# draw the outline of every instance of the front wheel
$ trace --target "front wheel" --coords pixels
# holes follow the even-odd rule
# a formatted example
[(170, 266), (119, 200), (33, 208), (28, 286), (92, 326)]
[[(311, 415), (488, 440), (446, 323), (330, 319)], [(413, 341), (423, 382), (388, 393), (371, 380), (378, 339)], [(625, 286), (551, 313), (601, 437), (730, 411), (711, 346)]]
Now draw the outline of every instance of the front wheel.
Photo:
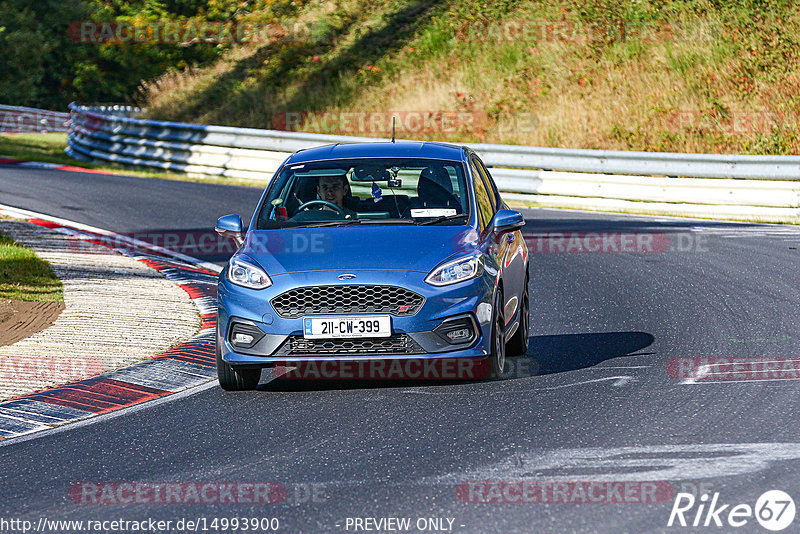
[(491, 378), (500, 378), (505, 370), (506, 352), (505, 325), (502, 293), (497, 291), (494, 302), (493, 311), (492, 342), (492, 351), (490, 356), (491, 374)]
[(223, 360), (218, 345), (215, 350), (216, 354), (216, 364), (219, 384), (225, 391), (239, 391), (252, 390), (256, 388), (259, 382), (261, 373), (261, 369), (258, 368), (254, 369), (249, 368), (237, 369), (232, 366)]
[(515, 333), (508, 342), (507, 351), (509, 356), (520, 356), (526, 354), (528, 349), (529, 343), (530, 319), (530, 309), (527, 285), (526, 281), (526, 287), (522, 297), (522, 301), (519, 313), (519, 324)]

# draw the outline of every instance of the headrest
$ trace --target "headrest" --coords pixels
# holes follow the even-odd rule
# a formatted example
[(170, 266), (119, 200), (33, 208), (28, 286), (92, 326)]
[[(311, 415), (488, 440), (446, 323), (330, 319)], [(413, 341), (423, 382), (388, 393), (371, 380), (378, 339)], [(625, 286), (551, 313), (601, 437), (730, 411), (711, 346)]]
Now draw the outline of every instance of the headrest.
[(453, 194), (453, 188), (450, 176), (446, 169), (442, 166), (431, 166), (424, 168), (420, 175), (420, 185), (423, 181), (423, 179), (428, 180), (443, 188), (448, 192)]

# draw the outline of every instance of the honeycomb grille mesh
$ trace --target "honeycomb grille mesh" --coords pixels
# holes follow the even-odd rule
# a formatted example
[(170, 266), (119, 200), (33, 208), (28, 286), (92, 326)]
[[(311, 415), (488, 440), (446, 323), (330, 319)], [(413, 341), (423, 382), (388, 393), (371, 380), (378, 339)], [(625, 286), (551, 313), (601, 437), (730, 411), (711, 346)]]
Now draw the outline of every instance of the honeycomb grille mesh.
[(280, 317), (290, 319), (308, 315), (386, 313), (398, 316), (410, 316), (415, 314), (424, 302), (424, 297), (414, 292), (400, 287), (380, 285), (332, 285), (330, 286), (311, 286), (292, 289), (272, 299), (271, 304)]
[(295, 356), (340, 355), (344, 354), (355, 355), (362, 354), (366, 355), (377, 354), (396, 355), (415, 354), (424, 352), (420, 347), (408, 334), (395, 334), (385, 338), (344, 339), (306, 339), (300, 336), (292, 336), (287, 339), (275, 355)]

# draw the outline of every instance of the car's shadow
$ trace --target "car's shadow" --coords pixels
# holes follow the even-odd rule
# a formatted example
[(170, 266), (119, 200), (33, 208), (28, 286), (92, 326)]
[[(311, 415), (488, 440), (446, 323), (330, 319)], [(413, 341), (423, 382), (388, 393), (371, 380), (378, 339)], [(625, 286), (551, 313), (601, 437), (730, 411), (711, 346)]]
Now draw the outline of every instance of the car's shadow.
[(616, 332), (535, 336), (530, 338), (527, 354), (516, 359), (531, 359), (534, 369), (531, 375), (543, 375), (577, 370), (597, 365), (607, 360), (634, 355), (644, 355), (652, 353), (638, 352), (653, 344), (654, 336), (645, 332), (635, 331), (631, 332)]
[[(528, 352), (524, 355), (507, 359), (507, 372), (499, 380), (519, 379), (578, 370), (595, 366), (607, 360), (637, 355), (647, 355), (653, 353), (641, 351), (653, 343), (655, 337), (645, 332), (634, 331), (630, 332), (614, 332), (534, 336), (530, 338)], [(300, 372), (288, 373), (283, 377), (273, 378), (268, 382), (260, 384), (258, 389), (262, 391), (287, 392), (418, 387), (449, 386), (488, 379), (488, 365), (482, 365), (471, 369), (472, 375), (445, 380), (435, 378), (426, 380), (401, 378), (395, 379), (385, 379), (386, 373), (364, 379), (339, 379), (317, 378), (323, 374), (320, 367), (304, 368)], [(268, 370), (262, 376), (262, 380), (267, 379)]]

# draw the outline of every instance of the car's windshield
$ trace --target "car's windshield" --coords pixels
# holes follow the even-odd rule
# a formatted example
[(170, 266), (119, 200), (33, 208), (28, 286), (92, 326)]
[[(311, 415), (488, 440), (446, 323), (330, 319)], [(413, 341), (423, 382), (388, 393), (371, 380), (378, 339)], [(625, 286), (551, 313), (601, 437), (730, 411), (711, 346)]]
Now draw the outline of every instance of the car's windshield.
[(330, 160), (288, 165), (280, 172), (271, 185), (257, 216), (256, 228), (261, 229), (321, 225), (327, 226), (357, 224), (463, 224), (470, 211), (464, 168), (460, 162), (447, 160), (382, 158), (361, 158), (346, 160)]

